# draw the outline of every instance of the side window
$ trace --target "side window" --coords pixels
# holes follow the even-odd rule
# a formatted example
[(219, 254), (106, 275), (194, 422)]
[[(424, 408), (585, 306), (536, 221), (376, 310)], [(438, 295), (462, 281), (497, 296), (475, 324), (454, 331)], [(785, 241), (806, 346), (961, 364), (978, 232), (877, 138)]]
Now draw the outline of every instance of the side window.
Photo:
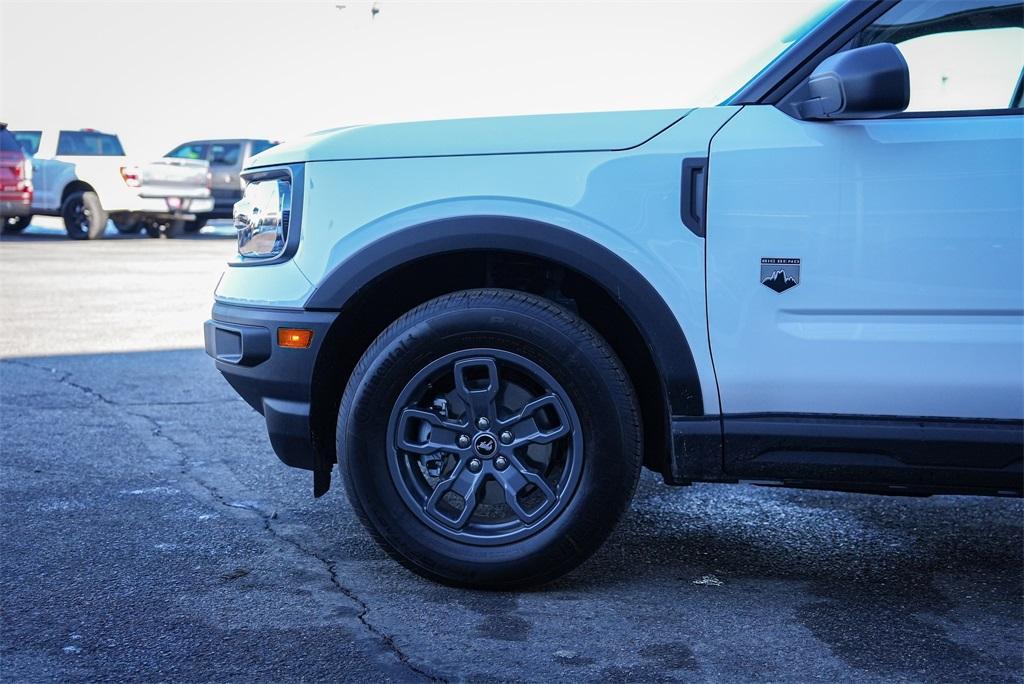
[(237, 164), (239, 160), (241, 152), (241, 145), (237, 143), (229, 144), (225, 144), (215, 143), (210, 145), (210, 156), (209, 158), (211, 165), (226, 166), (233, 166)]
[(31, 155), (36, 155), (39, 149), (41, 138), (41, 131), (12, 131), (13, 136), (18, 142), (25, 153)]
[(1024, 4), (1018, 1), (998, 0), (903, 0), (862, 31), (854, 45), (860, 46), (881, 43), (894, 43), (900, 50), (909, 65), (911, 96), (908, 112), (933, 112), (988, 109), (1004, 109), (1020, 106), (1020, 82), (1024, 65)]
[(177, 147), (165, 156), (172, 158), (179, 158), (197, 160), (202, 160), (206, 158), (207, 146), (205, 143), (187, 143)]
[(117, 136), (93, 131), (85, 130), (81, 131), (59, 131), (56, 155), (79, 156), (123, 156), (124, 152)]

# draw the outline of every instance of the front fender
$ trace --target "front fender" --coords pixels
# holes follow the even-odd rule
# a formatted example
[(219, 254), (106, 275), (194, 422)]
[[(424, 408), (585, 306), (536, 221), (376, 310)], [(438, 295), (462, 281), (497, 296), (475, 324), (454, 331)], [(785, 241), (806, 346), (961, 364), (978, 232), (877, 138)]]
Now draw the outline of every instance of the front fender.
[[(217, 291), (218, 299), (232, 303), (281, 307), (309, 307), (340, 310), (354, 291), (388, 267), (434, 250), (493, 249), (533, 250), (538, 257), (555, 258), (598, 281), (635, 316), (639, 327), (648, 331), (650, 345), (671, 385), (672, 412), (677, 415), (718, 414), (718, 398), (707, 335), (705, 296), (705, 241), (685, 228), (681, 220), (681, 159), (706, 156), (711, 137), (737, 110), (734, 106), (696, 110), (642, 146), (624, 151), (306, 162), (300, 243), (294, 258), (285, 264), (229, 269)], [(699, 386), (703, 401), (684, 398)]]
[[(490, 215), (475, 215), (439, 219), (390, 232), (354, 253), (328, 273), (306, 303), (305, 309), (338, 311), (358, 292), (381, 274), (399, 266), (432, 255), (480, 250), (496, 250), (542, 257), (586, 276), (603, 287), (631, 317), (647, 343), (663, 381), (672, 415), (700, 416), (705, 410), (700, 381), (690, 344), (671, 310), (649, 281), (627, 262), (606, 247), (576, 232), (548, 223), (517, 217)], [(654, 388), (637, 388), (648, 392)]]

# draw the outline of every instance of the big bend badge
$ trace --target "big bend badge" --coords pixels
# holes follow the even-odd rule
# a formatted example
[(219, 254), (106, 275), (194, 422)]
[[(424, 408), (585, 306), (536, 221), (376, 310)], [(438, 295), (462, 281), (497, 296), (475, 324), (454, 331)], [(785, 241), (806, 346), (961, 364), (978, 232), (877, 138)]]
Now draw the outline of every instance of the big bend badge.
[(761, 258), (760, 280), (762, 284), (778, 293), (781, 293), (799, 284), (800, 280), (800, 258)]

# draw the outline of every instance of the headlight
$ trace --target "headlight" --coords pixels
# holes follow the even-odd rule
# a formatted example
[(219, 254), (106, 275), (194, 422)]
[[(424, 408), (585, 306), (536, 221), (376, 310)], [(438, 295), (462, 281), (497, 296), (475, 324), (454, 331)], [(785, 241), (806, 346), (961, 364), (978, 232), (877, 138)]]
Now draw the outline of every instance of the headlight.
[(255, 258), (266, 258), (278, 256), (284, 250), (287, 238), (289, 219), (291, 212), (291, 184), (290, 179), (282, 177), (251, 181), (245, 188), (243, 198), (234, 205), (234, 226), (237, 232), (238, 252), (242, 257)]

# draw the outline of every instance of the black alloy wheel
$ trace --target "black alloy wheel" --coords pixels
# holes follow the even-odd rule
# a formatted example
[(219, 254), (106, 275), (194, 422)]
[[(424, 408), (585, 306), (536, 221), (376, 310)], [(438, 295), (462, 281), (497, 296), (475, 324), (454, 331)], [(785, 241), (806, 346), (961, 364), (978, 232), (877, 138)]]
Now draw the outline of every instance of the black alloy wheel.
[(96, 193), (91, 191), (71, 193), (65, 200), (62, 206), (61, 213), (67, 234), (70, 238), (80, 240), (97, 239), (102, 237), (106, 227), (108, 216), (104, 210)]
[(441, 582), (463, 586), (511, 588), (539, 584), (565, 574), (594, 552), (614, 527), (633, 496), (641, 463), (640, 414), (631, 383), (615, 354), (594, 329), (571, 312), (546, 299), (516, 291), (488, 289), (457, 292), (427, 302), (399, 318), (373, 342), (353, 371), (341, 402), (337, 432), (339, 461), (349, 498), (363, 523), (388, 553), (415, 572)]

